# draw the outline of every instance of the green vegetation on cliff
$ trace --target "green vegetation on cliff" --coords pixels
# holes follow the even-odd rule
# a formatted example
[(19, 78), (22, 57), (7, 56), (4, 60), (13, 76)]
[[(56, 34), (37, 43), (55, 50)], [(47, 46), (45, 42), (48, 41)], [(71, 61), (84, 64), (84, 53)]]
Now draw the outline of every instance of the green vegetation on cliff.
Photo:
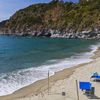
[(78, 4), (71, 2), (59, 2), (58, 0), (54, 0), (51, 2), (46, 4), (46, 3), (35, 4), (28, 7), (24, 9), (22, 9), (18, 11), (8, 20), (6, 22), (2, 27), (1, 29), (7, 29), (14, 33), (19, 32), (23, 32), (36, 30), (47, 29), (66, 29), (69, 33), (69, 31), (73, 30), (73, 32), (79, 32), (85, 30), (92, 30), (96, 27), (99, 27), (100, 25), (100, 0), (96, 0), (91, 2), (77, 3)]

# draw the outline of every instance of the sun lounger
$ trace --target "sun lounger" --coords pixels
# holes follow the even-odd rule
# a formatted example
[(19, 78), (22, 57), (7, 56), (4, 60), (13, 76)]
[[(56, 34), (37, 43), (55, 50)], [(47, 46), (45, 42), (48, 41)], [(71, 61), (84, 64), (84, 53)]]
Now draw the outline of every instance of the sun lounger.
[(93, 74), (90, 79), (93, 81), (100, 81), (100, 75), (96, 72), (94, 73)]
[(91, 86), (93, 85), (89, 82), (79, 82), (79, 88), (83, 91), (85, 95), (89, 96), (93, 96), (94, 94), (94, 87)]
[(91, 90), (91, 83), (89, 82), (79, 82), (79, 86), (81, 90)]

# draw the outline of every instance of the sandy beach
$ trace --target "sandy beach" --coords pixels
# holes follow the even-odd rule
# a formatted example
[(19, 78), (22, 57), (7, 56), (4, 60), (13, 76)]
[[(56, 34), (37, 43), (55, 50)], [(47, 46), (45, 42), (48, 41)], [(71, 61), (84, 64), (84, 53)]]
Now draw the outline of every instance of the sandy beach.
[[(93, 72), (97, 72), (100, 73), (100, 49), (97, 51), (96, 51), (94, 56), (92, 57), (93, 61), (85, 64), (80, 64), (82, 65), (75, 66), (71, 68), (68, 68), (59, 72), (55, 73), (56, 74), (50, 77), (49, 94), (48, 93), (48, 80), (46, 79), (38, 81), (34, 83), (33, 84), (23, 88), (17, 91), (10, 95), (0, 97), (0, 100), (78, 100), (77, 98), (76, 83), (76, 79), (79, 83), (79, 81), (86, 81), (91, 82), (93, 87), (95, 87), (95, 96), (91, 99), (94, 100), (100, 100), (100, 83), (98, 82), (92, 82), (90, 81), (90, 77)], [(82, 91), (78, 89), (79, 93), (79, 100), (89, 100), (89, 98), (85, 95), (84, 95)], [(62, 92), (65, 92), (65, 96), (62, 96)]]

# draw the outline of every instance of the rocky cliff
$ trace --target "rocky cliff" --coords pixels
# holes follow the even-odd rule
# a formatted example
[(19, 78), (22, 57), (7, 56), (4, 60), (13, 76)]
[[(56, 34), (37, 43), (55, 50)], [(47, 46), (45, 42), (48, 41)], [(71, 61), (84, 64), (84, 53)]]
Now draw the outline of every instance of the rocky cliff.
[(0, 23), (0, 33), (10, 35), (8, 34), (24, 36), (30, 35), (33, 36), (41, 36), (56, 37), (75, 38), (100, 38), (100, 0), (95, 0), (95, 2), (91, 2), (79, 3), (76, 4), (72, 2), (63, 2), (58, 0), (54, 0), (49, 3), (45, 3), (35, 4), (28, 7), (24, 9), (22, 9), (18, 11), (8, 20), (4, 21)]

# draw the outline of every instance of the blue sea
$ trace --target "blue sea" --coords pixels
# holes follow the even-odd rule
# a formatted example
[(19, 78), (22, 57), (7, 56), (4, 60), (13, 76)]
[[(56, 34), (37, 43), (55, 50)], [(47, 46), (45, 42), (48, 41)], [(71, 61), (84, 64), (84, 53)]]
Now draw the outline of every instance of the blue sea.
[(8, 36), (0, 36), (0, 96), (10, 94), (23, 87), (33, 83), (38, 80), (43, 79), (47, 77), (48, 70), (49, 70), (51, 75), (55, 74), (53, 73), (73, 66), (74, 66), (78, 64), (84, 63), (92, 61), (93, 60), (89, 58), (93, 55), (93, 52), (100, 46), (99, 42), (100, 42), (99, 40), (89, 40), (71, 39), (67, 39), (49, 38), (40, 38), (26, 37)]

